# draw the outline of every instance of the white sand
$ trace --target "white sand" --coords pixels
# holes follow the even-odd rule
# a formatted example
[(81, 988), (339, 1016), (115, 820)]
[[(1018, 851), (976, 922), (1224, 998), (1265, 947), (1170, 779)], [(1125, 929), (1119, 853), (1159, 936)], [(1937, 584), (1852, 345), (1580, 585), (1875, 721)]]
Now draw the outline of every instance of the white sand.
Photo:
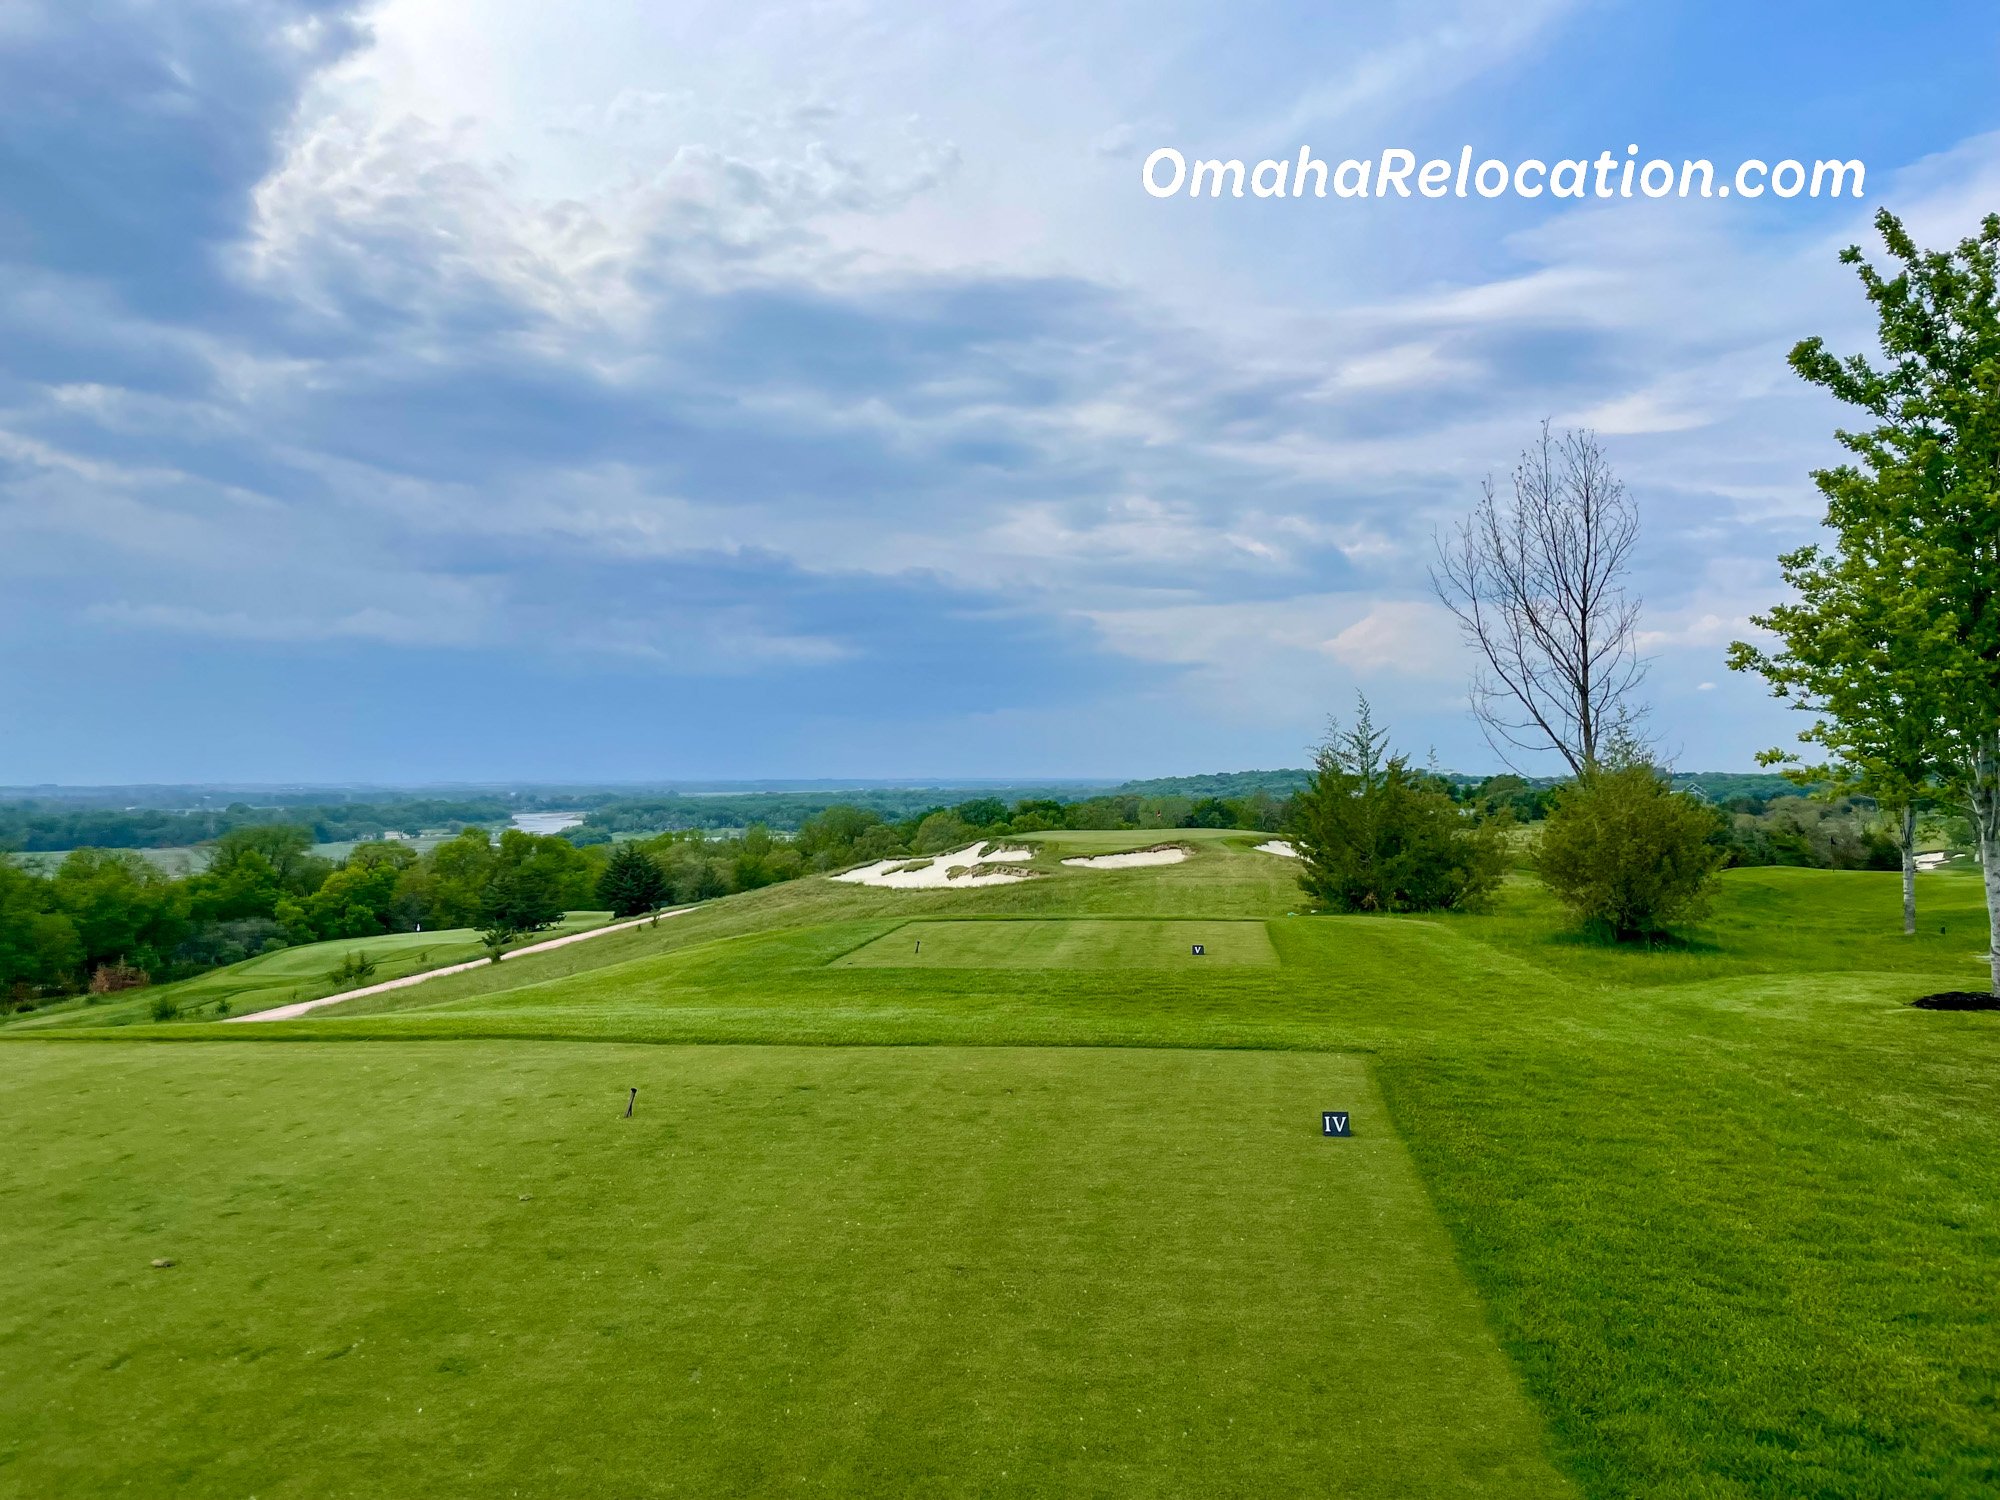
[[(224, 1024), (273, 1021), (295, 1018), (320, 1008), (361, 997), (408, 987), (439, 977), (486, 966), (491, 960), (479, 958), (316, 999), (292, 1003), (249, 1014), (224, 1018)], [(657, 919), (650, 916), (585, 930), (511, 950), (502, 955), (503, 961), (530, 954), (544, 952), (645, 924)], [(658, 913), (660, 919), (682, 915), (694, 907)]]
[(1033, 858), (1033, 850), (1017, 848), (990, 848), (982, 842), (926, 860), (888, 859), (831, 877), (838, 881), (891, 889), (969, 889), (1017, 882), (1033, 878), (1030, 871), (983, 868), (995, 864), (1024, 861)]
[(1949, 852), (1916, 853), (1913, 861), (1915, 868), (1921, 871), (1931, 871), (1942, 867), (1955, 857)]
[(1287, 858), (1300, 858), (1299, 853), (1293, 844), (1286, 840), (1270, 840), (1256, 846), (1257, 851)]
[(1061, 861), (1066, 866), (1096, 869), (1118, 869), (1168, 865), (1185, 861), (1191, 852), (1184, 846), (1158, 846), (1150, 849), (1120, 853), (1067, 858)]

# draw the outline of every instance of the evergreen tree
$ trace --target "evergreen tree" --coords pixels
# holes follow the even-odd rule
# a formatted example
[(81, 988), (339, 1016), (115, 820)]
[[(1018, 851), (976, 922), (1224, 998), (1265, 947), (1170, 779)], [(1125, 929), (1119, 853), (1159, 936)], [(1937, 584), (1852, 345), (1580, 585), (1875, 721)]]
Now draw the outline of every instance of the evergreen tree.
[(597, 885), (597, 900), (620, 918), (641, 915), (663, 904), (669, 898), (668, 878), (655, 860), (636, 844), (628, 842), (616, 846)]
[(1301, 858), (1300, 885), (1319, 909), (1349, 912), (1391, 912), (1462, 908), (1478, 903), (1498, 882), (1502, 868), (1498, 829), (1459, 808), (1438, 778), (1412, 770), (1405, 756), (1388, 753), (1388, 731), (1376, 729), (1365, 697), (1352, 730), (1331, 726), (1328, 740), (1318, 751), (1312, 780), (1294, 799), (1290, 834)]

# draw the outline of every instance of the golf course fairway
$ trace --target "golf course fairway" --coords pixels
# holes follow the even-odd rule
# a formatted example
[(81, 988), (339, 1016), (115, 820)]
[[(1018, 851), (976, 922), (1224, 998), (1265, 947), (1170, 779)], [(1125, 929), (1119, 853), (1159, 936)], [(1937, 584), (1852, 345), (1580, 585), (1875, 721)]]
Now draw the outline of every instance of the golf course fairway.
[[(2000, 1492), (2000, 1017), (1913, 1011), (1910, 998), (1978, 981), (1983, 925), (1976, 876), (1920, 876), (1924, 932), (1902, 937), (1896, 875), (1764, 869), (1725, 874), (1712, 920), (1684, 941), (1650, 950), (1596, 943), (1570, 929), (1532, 877), (1513, 875), (1489, 912), (1428, 918), (1300, 916), (1294, 862), (1255, 850), (1258, 835), (1185, 832), (1186, 862), (1156, 868), (1067, 868), (1064, 857), (1121, 848), (1118, 835), (1039, 839), (1021, 882), (969, 890), (879, 890), (813, 877), (705, 904), (682, 917), (259, 1026), (148, 1022), (132, 1003), (0, 1033), (0, 1099), (10, 1138), (0, 1177), (0, 1496), (767, 1495), (1217, 1496), (1959, 1496)], [(1352, 1138), (1323, 1136), (1322, 1110), (1347, 1112)]]

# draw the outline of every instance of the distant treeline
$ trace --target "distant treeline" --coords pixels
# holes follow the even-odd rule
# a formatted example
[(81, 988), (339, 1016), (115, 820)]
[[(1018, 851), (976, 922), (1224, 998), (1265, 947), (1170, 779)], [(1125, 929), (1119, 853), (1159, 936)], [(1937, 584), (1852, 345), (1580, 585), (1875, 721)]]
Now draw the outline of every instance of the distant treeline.
[[(387, 832), (411, 834), (504, 824), (515, 812), (561, 806), (587, 813), (574, 842), (586, 843), (635, 834), (690, 830), (736, 830), (756, 825), (791, 833), (831, 806), (862, 808), (893, 824), (919, 819), (943, 808), (971, 803), (1013, 805), (1031, 802), (1082, 808), (1076, 827), (1171, 826), (1196, 803), (1243, 801), (1258, 796), (1280, 803), (1304, 785), (1308, 773), (1299, 768), (1135, 780), (1104, 792), (1078, 786), (963, 789), (928, 787), (628, 795), (601, 788), (564, 795), (504, 791), (460, 797), (388, 795), (375, 802), (332, 800), (307, 805), (275, 798), (269, 806), (237, 801), (226, 806), (174, 809), (88, 805), (73, 797), (0, 803), (0, 849), (36, 852), (85, 848), (128, 849), (184, 847), (213, 841), (236, 829), (282, 823), (309, 828), (316, 843), (374, 840)], [(1672, 783), (1731, 811), (1756, 811), (1776, 798), (1801, 795), (1801, 788), (1776, 774), (1682, 773)], [(1516, 817), (1528, 822), (1542, 817), (1553, 778), (1447, 776), (1460, 800), (1491, 796), (1480, 789), (1506, 783)], [(1107, 799), (1163, 806), (1105, 824)]]
[(208, 842), (239, 829), (279, 824), (308, 827), (316, 843), (335, 843), (380, 838), (386, 831), (411, 834), (506, 822), (521, 803), (501, 797), (454, 800), (415, 799), (383, 804), (333, 804), (303, 807), (254, 807), (240, 802), (221, 809), (184, 810), (92, 808), (45, 801), (0, 804), (0, 849), (33, 852), (84, 848), (129, 849), (183, 847)]

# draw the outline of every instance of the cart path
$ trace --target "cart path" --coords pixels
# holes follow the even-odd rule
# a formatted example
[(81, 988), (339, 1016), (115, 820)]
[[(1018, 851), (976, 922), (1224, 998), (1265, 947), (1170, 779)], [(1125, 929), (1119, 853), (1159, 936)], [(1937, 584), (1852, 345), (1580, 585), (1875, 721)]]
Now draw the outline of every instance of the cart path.
[[(429, 980), (486, 966), (491, 961), (482, 957), (315, 999), (290, 1003), (258, 1012), (225, 1018), (224, 1024), (275, 1021), (295, 1018), (320, 1008), (362, 997), (410, 987)], [(570, 934), (513, 950), (502, 955), (502, 961), (552, 950), (571, 944), (634, 928), (660, 919), (681, 915), (694, 909), (690, 906)]]

